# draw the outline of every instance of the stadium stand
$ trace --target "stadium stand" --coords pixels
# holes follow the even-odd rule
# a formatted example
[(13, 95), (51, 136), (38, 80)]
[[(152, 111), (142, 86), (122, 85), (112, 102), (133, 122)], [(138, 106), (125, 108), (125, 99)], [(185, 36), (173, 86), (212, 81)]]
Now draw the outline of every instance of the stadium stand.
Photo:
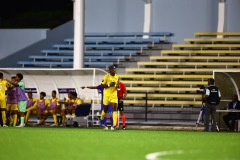
[[(110, 65), (115, 65), (121, 68), (127, 62), (135, 62), (138, 57), (142, 55), (146, 55), (146, 51), (157, 48), (160, 46), (159, 44), (171, 43), (168, 40), (173, 34), (169, 32), (153, 32), (149, 33), (137, 32), (132, 32), (130, 33), (89, 33), (85, 35), (84, 65), (86, 67), (90, 67), (101, 68), (106, 69)], [(18, 61), (17, 64), (22, 67), (41, 67), (57, 68), (55, 67), (71, 68), (73, 65), (73, 38), (67, 38), (63, 40), (64, 44), (53, 44), (51, 49), (46, 49), (41, 51), (42, 55), (30, 55), (29, 57), (30, 61)], [(144, 34), (150, 36), (150, 38), (143, 38)]]
[(219, 36), (230, 37), (240, 37), (240, 32), (195, 32), (194, 35), (196, 37), (209, 37), (218, 36), (221, 35)]
[[(137, 68), (126, 68), (126, 75), (120, 75), (122, 82), (128, 86), (129, 93), (128, 98), (125, 102), (134, 109), (135, 106), (144, 106), (146, 105), (151, 106), (151, 110), (157, 111), (158, 110), (163, 111), (171, 107), (175, 108), (175, 112), (180, 110), (175, 107), (179, 107), (182, 111), (190, 109), (190, 111), (200, 107), (202, 102), (202, 95), (197, 93), (201, 85), (207, 85), (207, 79), (213, 77), (213, 70), (239, 69), (240, 65), (239, 61), (240, 57), (240, 39), (236, 37), (239, 36), (240, 32), (216, 33), (197, 32), (194, 34), (197, 38), (185, 38), (185, 44), (172, 44), (172, 50), (161, 50), (159, 55), (152, 55), (149, 57), (149, 61), (137, 61)], [(224, 38), (214, 38), (212, 37), (218, 35), (224, 35)], [(206, 36), (210, 36), (211, 38), (206, 38)]]

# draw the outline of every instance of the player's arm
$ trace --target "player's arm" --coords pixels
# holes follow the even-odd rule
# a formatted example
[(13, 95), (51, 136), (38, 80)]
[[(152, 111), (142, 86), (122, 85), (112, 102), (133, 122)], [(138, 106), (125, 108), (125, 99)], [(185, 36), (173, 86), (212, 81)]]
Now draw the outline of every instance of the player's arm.
[(80, 88), (85, 89), (83, 88), (94, 89), (98, 89), (98, 86), (85, 86), (87, 87), (83, 86)]
[[(109, 84), (107, 84), (108, 75), (105, 75), (101, 84), (102, 88), (108, 88), (114, 85), (111, 84), (114, 82), (112, 82)], [(114, 84), (115, 86), (115, 83)]]
[(123, 98), (122, 99), (126, 98), (127, 97), (127, 93), (126, 86), (124, 84), (124, 89)]
[(7, 82), (17, 87), (19, 86), (18, 82), (10, 81), (12, 80), (5, 79)]
[(83, 104), (82, 103), (82, 101), (79, 97), (77, 100), (77, 105)]
[(50, 100), (46, 99), (45, 102), (44, 102), (46, 107), (49, 108), (50, 106)]

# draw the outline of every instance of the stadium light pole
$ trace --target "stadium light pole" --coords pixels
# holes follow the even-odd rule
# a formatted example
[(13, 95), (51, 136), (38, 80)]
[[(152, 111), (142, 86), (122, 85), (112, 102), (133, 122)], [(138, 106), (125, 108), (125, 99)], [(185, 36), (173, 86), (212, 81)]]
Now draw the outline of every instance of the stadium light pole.
[(73, 63), (74, 61), (73, 68), (76, 69), (83, 68), (84, 58), (84, 45), (85, 23), (85, 0), (74, 0), (74, 17), (74, 52)]
[[(226, 0), (219, 0), (218, 7), (218, 21), (217, 32), (224, 32), (226, 29)], [(217, 38), (223, 38), (223, 37), (222, 35), (218, 35)]]
[[(152, 0), (144, 0), (145, 4), (144, 5), (144, 25), (143, 32), (145, 33), (149, 33), (151, 31), (152, 15)], [(144, 35), (143, 38), (149, 38), (149, 35)]]

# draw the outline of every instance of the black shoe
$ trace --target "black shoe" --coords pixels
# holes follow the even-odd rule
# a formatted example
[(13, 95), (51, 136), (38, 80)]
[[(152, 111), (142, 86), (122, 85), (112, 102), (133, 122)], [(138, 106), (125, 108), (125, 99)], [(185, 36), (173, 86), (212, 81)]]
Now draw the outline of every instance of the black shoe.
[(118, 127), (116, 126), (113, 127), (114, 130), (118, 130)]

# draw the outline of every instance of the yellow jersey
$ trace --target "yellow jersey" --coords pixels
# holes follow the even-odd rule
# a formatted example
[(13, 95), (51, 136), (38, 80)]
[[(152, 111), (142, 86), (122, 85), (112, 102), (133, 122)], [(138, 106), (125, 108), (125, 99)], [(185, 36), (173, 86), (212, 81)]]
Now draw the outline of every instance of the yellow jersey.
[(104, 96), (106, 95), (110, 96), (108, 95), (116, 95), (117, 97), (117, 90), (116, 88), (119, 80), (119, 76), (116, 74), (113, 76), (109, 73), (105, 75), (101, 84), (106, 85), (110, 85), (111, 82), (115, 82), (115, 86), (110, 87), (106, 88), (104, 88)]
[(6, 80), (0, 79), (0, 100), (2, 100), (6, 98), (5, 94), (5, 90), (6, 92), (8, 82)]

